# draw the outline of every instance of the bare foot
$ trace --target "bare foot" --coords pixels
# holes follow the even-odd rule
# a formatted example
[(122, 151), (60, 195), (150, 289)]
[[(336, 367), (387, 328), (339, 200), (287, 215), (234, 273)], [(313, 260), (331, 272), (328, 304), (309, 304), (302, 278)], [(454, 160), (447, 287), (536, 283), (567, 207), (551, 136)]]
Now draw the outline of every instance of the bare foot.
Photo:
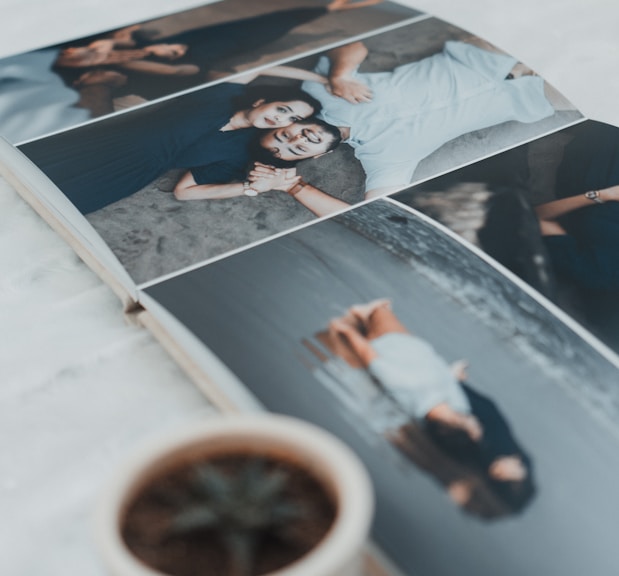
[(340, 318), (345, 322), (359, 331), (363, 331), (363, 325), (360, 321), (358, 317), (353, 314), (351, 310), (349, 310)]
[(339, 335), (344, 334), (348, 332), (352, 329), (356, 329), (356, 327), (350, 323), (351, 322), (344, 317), (339, 317), (331, 319), (328, 325), (329, 333), (332, 335)]
[(112, 38), (122, 41), (128, 41), (132, 40), (132, 34), (141, 28), (141, 24), (132, 25), (118, 30), (112, 34)]
[(342, 339), (342, 331), (341, 322), (342, 322), (341, 318), (334, 318), (329, 321), (327, 329), (328, 334), (334, 344)]
[(391, 309), (391, 300), (385, 298), (381, 299), (377, 299), (364, 304), (353, 305), (349, 310), (349, 313), (353, 315), (360, 322), (365, 326), (374, 311), (379, 308), (384, 307)]

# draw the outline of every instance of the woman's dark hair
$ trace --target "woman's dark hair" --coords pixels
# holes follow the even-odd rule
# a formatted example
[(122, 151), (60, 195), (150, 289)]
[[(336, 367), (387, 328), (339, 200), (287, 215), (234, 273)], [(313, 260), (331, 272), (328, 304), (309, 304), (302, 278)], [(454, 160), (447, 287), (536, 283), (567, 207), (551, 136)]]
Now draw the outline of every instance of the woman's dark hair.
[(269, 150), (265, 148), (261, 145), (261, 136), (260, 134), (253, 139), (248, 148), (251, 161), (249, 162), (252, 167), (254, 162), (258, 162), (278, 168), (292, 168), (296, 166), (298, 162), (279, 159)]
[[(296, 166), (299, 161), (289, 161), (278, 158), (269, 150), (265, 148), (261, 145), (261, 138), (264, 134), (264, 131), (258, 133), (249, 146), (249, 151), (252, 162), (256, 161), (273, 166), (277, 168), (291, 168)], [(298, 121), (294, 124), (308, 125), (313, 124), (320, 126), (325, 132), (331, 136), (331, 140), (325, 152), (326, 153), (332, 151), (341, 143), (342, 139), (340, 129), (314, 116)]]
[(317, 125), (321, 127), (324, 131), (332, 137), (332, 139), (326, 151), (329, 152), (333, 150), (338, 147), (342, 140), (342, 136), (339, 128), (321, 119), (315, 117), (311, 117), (298, 122), (297, 123), (303, 124), (308, 124), (312, 123)]
[[(426, 420), (424, 428), (432, 442), (442, 451), (467, 466), (477, 470), (483, 480), (472, 492), (471, 499), (462, 507), (471, 513), (489, 519), (521, 512), (531, 501), (536, 491), (532, 476), (531, 463), (521, 455), (527, 470), (527, 476), (521, 481), (508, 481), (493, 479), (487, 472), (488, 463), (484, 458), (478, 443), (471, 440), (467, 433), (460, 429), (456, 429), (436, 421)], [(495, 498), (488, 497), (490, 491)]]
[(306, 92), (298, 88), (290, 86), (280, 86), (259, 85), (248, 87), (244, 94), (238, 97), (233, 100), (234, 109), (238, 111), (248, 109), (257, 101), (263, 99), (266, 103), (280, 101), (284, 102), (299, 101), (303, 101), (312, 107), (314, 115), (319, 113), (322, 108), (322, 104), (315, 98)]
[(424, 422), (424, 428), (427, 434), (437, 446), (445, 452), (459, 461), (464, 462), (471, 462), (478, 461), (480, 457), (478, 444), (472, 440), (467, 432), (460, 428), (455, 428), (439, 421), (426, 418)]
[(509, 509), (512, 514), (521, 512), (531, 501), (536, 492), (535, 485), (533, 481), (531, 471), (528, 469), (528, 474), (523, 480), (517, 481), (504, 481), (492, 479), (488, 480), (489, 485), (492, 490)]

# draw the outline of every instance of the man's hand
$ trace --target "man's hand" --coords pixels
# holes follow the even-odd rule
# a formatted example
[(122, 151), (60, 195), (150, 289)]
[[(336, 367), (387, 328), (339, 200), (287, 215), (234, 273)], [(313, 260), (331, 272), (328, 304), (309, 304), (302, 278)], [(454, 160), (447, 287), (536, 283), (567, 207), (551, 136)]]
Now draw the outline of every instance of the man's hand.
[(373, 94), (369, 87), (362, 83), (349, 77), (335, 77), (329, 79), (329, 83), (327, 88), (330, 93), (344, 99), (353, 104), (372, 102)]
[(289, 190), (299, 182), (301, 176), (297, 176), (295, 168), (282, 169), (256, 162), (253, 167), (248, 176), (248, 181), (252, 184), (252, 188), (258, 192), (265, 192), (271, 190), (278, 190), (287, 192)]

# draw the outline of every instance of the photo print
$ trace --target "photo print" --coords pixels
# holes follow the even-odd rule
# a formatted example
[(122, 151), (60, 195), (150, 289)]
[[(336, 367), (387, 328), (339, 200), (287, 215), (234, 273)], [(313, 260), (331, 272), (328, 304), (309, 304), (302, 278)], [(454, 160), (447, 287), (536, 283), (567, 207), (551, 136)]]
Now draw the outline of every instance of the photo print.
[[(137, 283), (144, 283), (222, 255), (381, 194), (404, 187), (419, 174), (436, 174), (571, 123), (581, 116), (576, 110), (556, 110), (553, 103), (552, 89), (515, 60), (460, 29), (433, 18), (425, 19), (282, 66), (251, 71), (246, 76), (23, 145), (19, 148), (38, 165), (87, 218)], [(344, 67), (350, 78), (328, 79), (328, 74)]]
[(482, 249), (565, 311), (615, 351), (619, 351), (619, 315), (615, 303), (619, 294), (619, 262), (616, 248), (619, 244), (619, 128), (598, 122), (587, 121), (416, 186), (396, 195), (396, 199), (436, 219)]
[(619, 469), (614, 391), (605, 386), (617, 368), (561, 320), (522, 283), (518, 283), (425, 218), (389, 200), (376, 201), (147, 288), (146, 293), (165, 308), (219, 358), (269, 410), (307, 419), (338, 434), (361, 455), (373, 478), (378, 502), (375, 533), (377, 542), (405, 573), (505, 575), (556, 573), (578, 576), (585, 569), (611, 576), (618, 520), (608, 503), (617, 499), (610, 469)]
[(3, 88), (0, 97), (0, 134), (13, 143), (22, 142), (205, 84), (215, 79), (322, 48), (337, 42), (419, 16), (419, 12), (398, 4), (381, 0), (332, 0), (299, 2), (295, 0), (267, 0), (249, 4), (243, 0), (225, 0), (119, 29), (0, 59), (0, 79)]

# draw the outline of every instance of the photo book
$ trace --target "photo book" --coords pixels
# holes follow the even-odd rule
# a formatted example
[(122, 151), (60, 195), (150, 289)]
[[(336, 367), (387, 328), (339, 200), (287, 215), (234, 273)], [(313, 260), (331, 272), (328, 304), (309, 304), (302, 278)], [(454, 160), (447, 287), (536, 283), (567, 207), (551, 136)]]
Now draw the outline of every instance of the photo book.
[(0, 172), (122, 300), (128, 318), (150, 331), (203, 392), (223, 411), (264, 409), (309, 421), (337, 435), (359, 455), (372, 477), (377, 502), (372, 537), (387, 572), (424, 576), (612, 575), (618, 573), (616, 483), (619, 472), (619, 428), (614, 414), (619, 403), (619, 128), (584, 117), (560, 91), (515, 56), (457, 26), (402, 3), (377, 0), (224, 0), (185, 11), (0, 59)]

